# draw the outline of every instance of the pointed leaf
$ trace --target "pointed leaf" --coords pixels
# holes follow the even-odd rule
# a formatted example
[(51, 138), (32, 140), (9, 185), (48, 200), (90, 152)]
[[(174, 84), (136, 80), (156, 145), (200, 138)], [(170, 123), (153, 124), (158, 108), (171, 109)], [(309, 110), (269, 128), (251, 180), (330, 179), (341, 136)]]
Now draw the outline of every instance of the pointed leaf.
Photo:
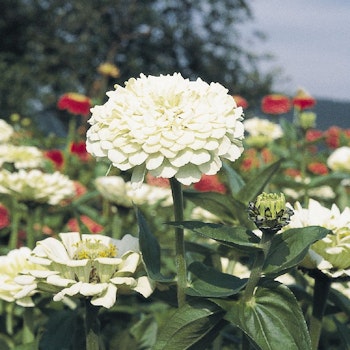
[(239, 328), (245, 333), (263, 350), (290, 349), (290, 350), (311, 349), (311, 342), (306, 323), (299, 305), (292, 292), (284, 285), (275, 282), (266, 287), (258, 287), (252, 300), (248, 302), (223, 300), (219, 299), (210, 299), (227, 311), (224, 318)]
[(170, 282), (174, 279), (164, 277), (161, 272), (161, 253), (159, 244), (156, 238), (150, 230), (144, 217), (138, 208), (136, 208), (136, 213), (139, 229), (139, 242), (140, 248), (147, 273), (152, 280), (164, 282)]
[(265, 186), (270, 181), (272, 177), (278, 170), (282, 161), (283, 160), (278, 160), (278, 161), (265, 168), (255, 176), (248, 181), (245, 186), (243, 186), (236, 196), (241, 202), (247, 205), (251, 201), (252, 201), (263, 191)]
[(198, 221), (184, 221), (182, 222), (171, 222), (167, 224), (169, 224), (178, 227), (184, 228), (200, 234), (204, 236), (215, 240), (223, 244), (246, 251), (253, 251), (263, 248), (259, 245), (260, 240), (253, 232), (246, 229), (242, 227), (233, 227), (220, 224), (209, 223), (205, 223)]
[(191, 283), (190, 287), (186, 290), (186, 294), (193, 296), (210, 297), (219, 297), (228, 296), (236, 294), (246, 285), (247, 279), (241, 279), (235, 276), (223, 273), (213, 268), (207, 266), (199, 262), (194, 262), (188, 266), (188, 271), (195, 275), (197, 278)]
[(226, 176), (228, 184), (232, 193), (238, 193), (240, 190), (245, 184), (245, 183), (241, 176), (231, 167), (226, 163), (224, 161), (223, 166), (223, 167), (226, 173)]
[(182, 307), (177, 310), (163, 327), (160, 332), (156, 343), (152, 350), (184, 350), (188, 349), (199, 341), (209, 333), (222, 319), (224, 314), (223, 310), (213, 303), (203, 299), (201, 300), (192, 300)]
[(271, 277), (275, 277), (284, 273), (288, 270), (294, 267), (300, 263), (306, 255), (309, 249), (310, 245), (326, 236), (330, 231), (322, 227), (316, 226), (310, 226), (303, 228), (296, 228), (287, 230), (274, 236), (272, 243), (265, 262), (263, 270), (265, 274)]

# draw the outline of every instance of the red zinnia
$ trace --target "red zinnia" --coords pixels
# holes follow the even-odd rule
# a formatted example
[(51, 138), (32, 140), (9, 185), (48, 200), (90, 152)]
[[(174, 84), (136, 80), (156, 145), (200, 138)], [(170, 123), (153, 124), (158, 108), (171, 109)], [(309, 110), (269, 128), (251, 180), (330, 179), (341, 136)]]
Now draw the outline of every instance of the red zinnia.
[(320, 130), (314, 129), (310, 129), (306, 131), (306, 133), (305, 137), (307, 142), (313, 142), (318, 140), (322, 138), (323, 136), (323, 132)]
[(342, 129), (336, 126), (333, 126), (326, 130), (324, 134), (325, 136), (325, 141), (328, 146), (329, 147), (333, 149), (338, 148), (340, 144), (340, 138), (342, 130)]
[(240, 107), (244, 108), (244, 109), (248, 107), (248, 103), (246, 99), (238, 95), (234, 95), (231, 97), (233, 97), (238, 107)]
[(83, 141), (79, 141), (81, 142), (72, 142), (70, 146), (70, 151), (71, 153), (76, 155), (83, 161), (88, 161), (91, 157), (89, 153), (87, 152), (86, 147), (86, 143)]
[(63, 154), (61, 150), (54, 149), (52, 150), (48, 150), (44, 152), (44, 156), (53, 162), (57, 170), (61, 169), (64, 163), (64, 158)]
[(216, 192), (224, 194), (227, 191), (225, 186), (219, 179), (217, 175), (204, 175), (206, 174), (202, 175), (201, 180), (193, 185), (194, 188), (199, 191), (204, 192)]
[(301, 171), (299, 169), (289, 168), (285, 170), (284, 173), (286, 175), (294, 178), (301, 175)]
[(264, 97), (263, 98), (261, 104), (261, 108), (263, 112), (263, 113), (268, 114), (277, 115), (287, 113), (291, 108), (291, 104), (290, 100), (287, 96), (280, 94), (271, 94)]
[[(90, 232), (95, 234), (100, 233), (104, 230), (104, 227), (85, 215), (81, 215), (80, 218), (81, 222), (87, 227)], [(71, 232), (80, 232), (80, 229), (77, 218), (73, 218), (68, 221), (67, 226)]]
[(0, 204), (0, 229), (4, 228), (10, 225), (10, 217), (8, 209), (4, 206), (5, 205)]
[(296, 107), (301, 110), (308, 109), (306, 108), (311, 108), (316, 104), (316, 100), (313, 97), (303, 90), (299, 90), (294, 98), (292, 102), (294, 107)]
[(324, 163), (318, 162), (313, 162), (309, 164), (308, 165), (308, 170), (312, 173), (316, 175), (324, 175), (329, 173), (327, 172), (329, 172), (327, 167)]
[(87, 96), (77, 93), (71, 92), (73, 93), (67, 93), (61, 96), (58, 101), (57, 105), (59, 109), (66, 110), (72, 114), (79, 115), (87, 116), (90, 112), (91, 105), (91, 101)]

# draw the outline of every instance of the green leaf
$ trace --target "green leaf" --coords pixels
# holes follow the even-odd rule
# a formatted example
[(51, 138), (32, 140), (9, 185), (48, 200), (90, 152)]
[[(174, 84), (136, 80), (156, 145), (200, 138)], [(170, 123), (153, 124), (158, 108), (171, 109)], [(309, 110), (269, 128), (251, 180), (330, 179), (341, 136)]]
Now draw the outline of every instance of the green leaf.
[(161, 253), (159, 244), (156, 238), (150, 230), (144, 217), (138, 208), (135, 208), (139, 229), (139, 242), (140, 248), (147, 273), (150, 278), (156, 281), (163, 282), (170, 282), (174, 279), (165, 277), (161, 272)]
[(350, 316), (350, 302), (349, 298), (339, 291), (335, 289), (331, 288), (330, 290), (329, 297), (328, 296), (329, 301), (333, 303), (336, 307), (340, 308), (337, 311), (346, 313), (349, 318)]
[(335, 323), (337, 327), (338, 332), (337, 332), (339, 336), (342, 341), (342, 349), (345, 350), (350, 350), (350, 330), (347, 324), (344, 324), (340, 323), (334, 316), (333, 320)]
[(180, 308), (171, 316), (166, 324), (162, 327), (153, 350), (184, 350), (188, 349), (199, 341), (209, 333), (222, 319), (224, 314), (223, 310), (213, 303), (203, 299), (199, 300), (189, 300), (187, 304)]
[(272, 164), (265, 168), (256, 175), (248, 180), (245, 186), (243, 186), (236, 196), (240, 201), (246, 205), (251, 201), (252, 201), (263, 191), (265, 187), (271, 179), (274, 174), (279, 170), (282, 159), (281, 159), (276, 162)]
[(274, 236), (272, 242), (271, 246), (264, 264), (263, 272), (271, 277), (275, 277), (284, 273), (288, 270), (294, 267), (300, 263), (306, 255), (309, 249), (310, 245), (326, 236), (330, 231), (322, 227), (316, 226), (310, 226), (303, 228), (296, 228), (287, 230)]
[(237, 199), (232, 197), (215, 192), (200, 192), (189, 190), (183, 191), (184, 197), (194, 203), (194, 204), (203, 208), (227, 222), (233, 222), (236, 220), (238, 220), (242, 226), (253, 227), (253, 223), (249, 219), (247, 213), (247, 206)]
[(224, 161), (223, 166), (224, 171), (225, 169), (228, 184), (232, 193), (234, 194), (239, 192), (241, 188), (245, 185), (245, 183), (241, 176), (231, 167), (226, 163)]
[(34, 342), (23, 344), (17, 346), (13, 348), (10, 349), (12, 350), (35, 350), (39, 349), (38, 345), (38, 341), (34, 341)]
[(259, 245), (260, 240), (253, 232), (242, 227), (233, 227), (220, 224), (209, 223), (205, 223), (198, 221), (184, 221), (182, 222), (169, 222), (168, 224), (190, 230), (196, 233), (198, 233), (208, 238), (210, 238), (216, 241), (234, 248), (237, 248), (246, 252), (254, 251), (263, 248)]
[(225, 319), (242, 330), (246, 334), (263, 350), (267, 350), (286, 349), (290, 350), (311, 349), (311, 342), (306, 323), (299, 305), (292, 292), (285, 286), (276, 282), (270, 283), (268, 285), (258, 287), (254, 296), (249, 302), (235, 301), (231, 301), (219, 299), (210, 299), (226, 311)]
[(131, 327), (130, 332), (137, 341), (138, 349), (141, 350), (151, 349), (155, 343), (158, 329), (157, 324), (153, 317), (154, 316), (146, 316), (141, 318), (141, 320)]
[(246, 285), (247, 279), (241, 279), (235, 276), (223, 273), (211, 267), (209, 267), (199, 262), (194, 262), (188, 266), (188, 271), (195, 275), (197, 278), (191, 283), (190, 287), (186, 290), (186, 294), (193, 296), (210, 297), (219, 297), (230, 296), (236, 294)]

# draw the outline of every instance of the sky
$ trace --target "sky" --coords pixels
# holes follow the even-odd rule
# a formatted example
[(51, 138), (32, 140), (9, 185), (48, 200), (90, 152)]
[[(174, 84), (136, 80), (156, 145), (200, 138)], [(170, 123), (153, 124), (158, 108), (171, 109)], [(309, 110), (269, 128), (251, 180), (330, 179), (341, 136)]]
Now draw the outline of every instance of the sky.
[(276, 92), (283, 92), (293, 95), (301, 86), (315, 97), (346, 101), (350, 101), (350, 0), (248, 0), (255, 20), (250, 24), (253, 29), (261, 30), (266, 36), (266, 40), (255, 44), (255, 51), (271, 53), (274, 57), (273, 66), (277, 66), (283, 69), (284, 76), (289, 78), (288, 82), (282, 81), (275, 86)]

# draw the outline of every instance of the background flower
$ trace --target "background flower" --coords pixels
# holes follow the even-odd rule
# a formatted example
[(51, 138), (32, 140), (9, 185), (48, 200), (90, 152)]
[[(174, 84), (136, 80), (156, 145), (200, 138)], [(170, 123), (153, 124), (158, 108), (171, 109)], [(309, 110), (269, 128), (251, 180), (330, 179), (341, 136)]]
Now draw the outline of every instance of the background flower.
[(89, 114), (90, 112), (91, 104), (91, 100), (86, 96), (78, 93), (72, 92), (64, 94), (60, 97), (57, 103), (57, 106), (59, 109), (66, 110), (72, 114), (82, 115), (85, 116)]
[(344, 146), (337, 149), (329, 156), (327, 160), (327, 164), (330, 169), (334, 171), (341, 171), (350, 172), (350, 147), (348, 147)]
[(262, 99), (261, 104), (261, 108), (263, 112), (263, 113), (267, 114), (276, 115), (287, 113), (291, 108), (291, 104), (290, 100), (287, 96), (279, 94), (269, 94), (271, 95), (267, 95)]
[(9, 163), (13, 164), (16, 169), (26, 168), (26, 169), (30, 168), (34, 168), (42, 166), (44, 162), (44, 155), (42, 151), (36, 147), (32, 146), (19, 146), (8, 144), (2, 144), (0, 147), (0, 166), (5, 163)]
[(11, 137), (13, 135), (14, 131), (13, 127), (4, 120), (2, 119), (0, 119), (0, 143), (4, 143), (8, 141)]
[(200, 79), (189, 81), (176, 72), (174, 75), (148, 76), (141, 74), (139, 79), (129, 79), (123, 87), (116, 85), (116, 90), (107, 93), (109, 100), (103, 105), (92, 108), (92, 115), (89, 121), (91, 126), (87, 133), (87, 150), (95, 157), (109, 160), (113, 165), (121, 170), (133, 169), (132, 182), (141, 183), (147, 170), (155, 177), (174, 178), (186, 185), (199, 181), (202, 174), (212, 175), (217, 173), (222, 166), (221, 157), (233, 161), (239, 157), (243, 151), (242, 142), (244, 135), (242, 120), (243, 109), (237, 106), (232, 96), (227, 94), (228, 90), (218, 83), (207, 84)]

